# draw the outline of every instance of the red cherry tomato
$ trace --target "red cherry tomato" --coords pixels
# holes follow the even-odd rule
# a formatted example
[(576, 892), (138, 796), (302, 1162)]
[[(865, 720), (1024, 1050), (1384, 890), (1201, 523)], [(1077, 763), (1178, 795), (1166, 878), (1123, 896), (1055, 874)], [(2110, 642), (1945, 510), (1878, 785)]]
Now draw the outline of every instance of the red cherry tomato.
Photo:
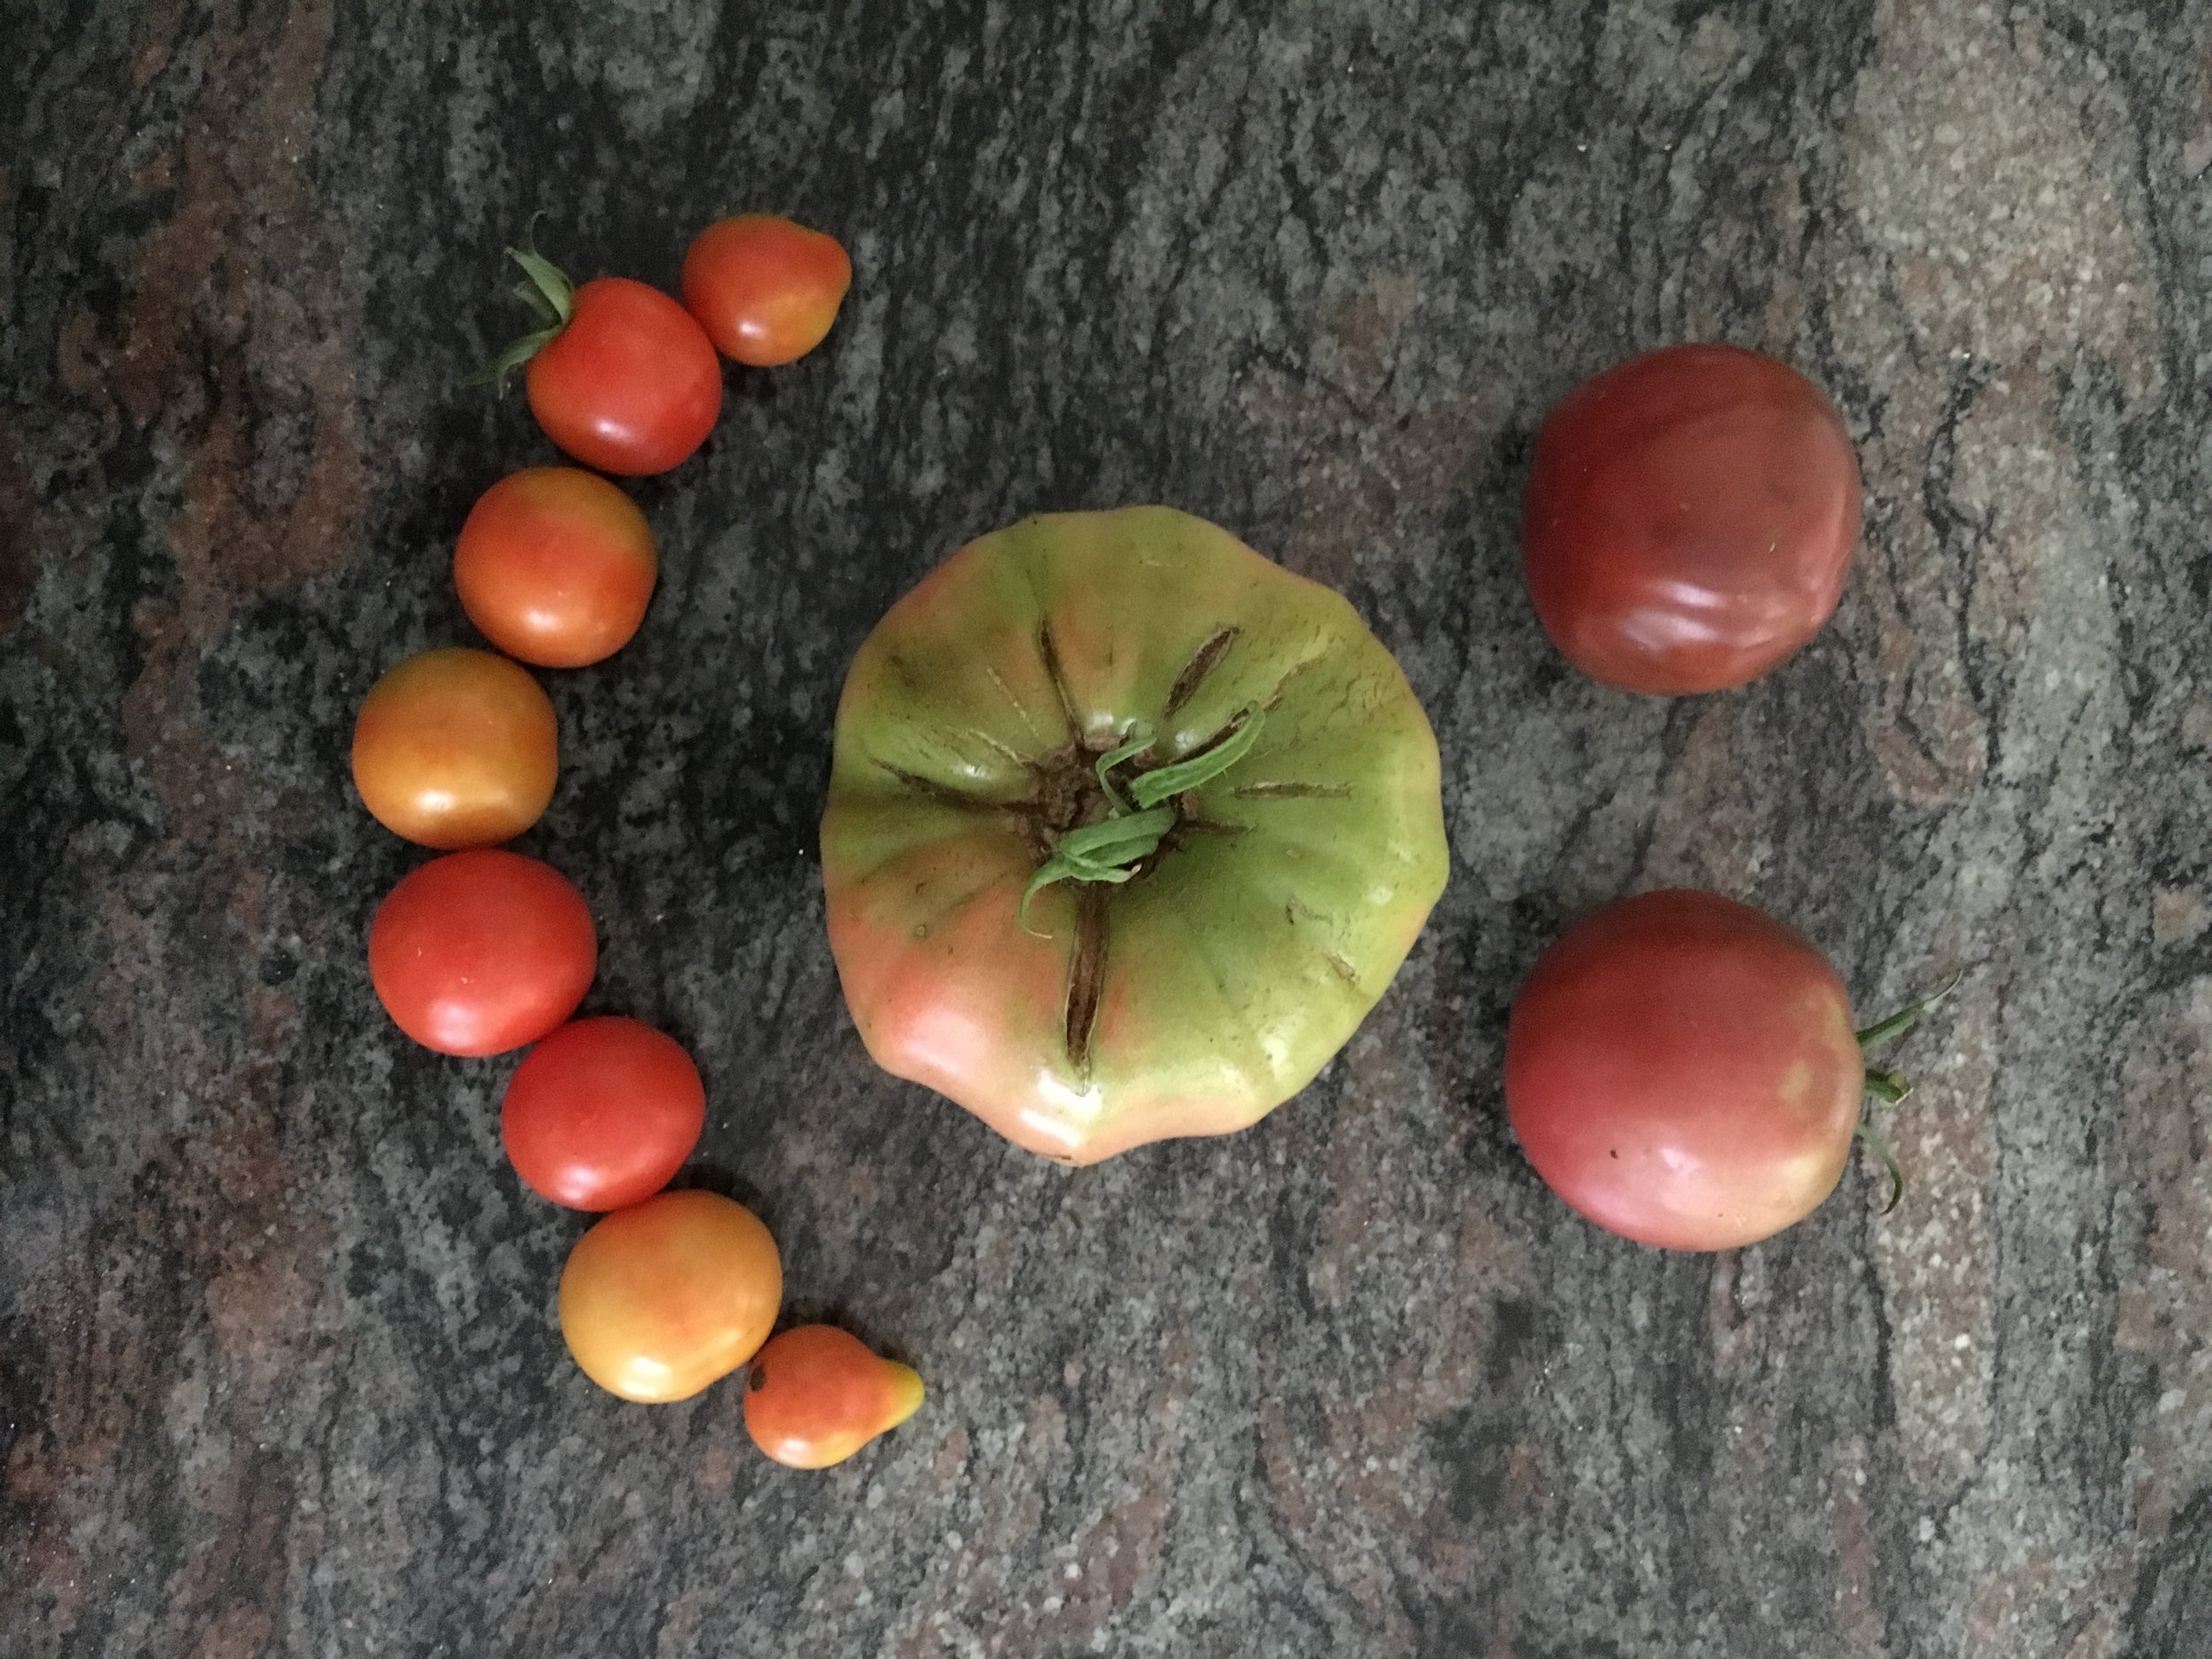
[(633, 638), (645, 613), (657, 572), (654, 539), (643, 514), (621, 489), (595, 474), (568, 466), (529, 468), (500, 480), (480, 497), (460, 531), (454, 558), (454, 579), (463, 606), (472, 622), (500, 650), (536, 666), (577, 668), (605, 658)]
[(1525, 570), (1530, 594), (1547, 633), (1572, 664), (1601, 682), (1635, 692), (1677, 695), (1740, 686), (1771, 670), (1808, 641), (1836, 610), (1861, 526), (1861, 480), (1855, 453), (1839, 415), (1823, 391), (1787, 365), (1732, 346), (1698, 343), (1657, 350), (1612, 368), (1576, 388), (1552, 411), (1539, 434), (1524, 511)]
[(788, 363), (815, 349), (830, 329), (851, 280), (850, 258), (835, 238), (775, 216), (749, 214), (718, 221), (698, 234), (687, 251), (681, 278), (684, 303), (723, 354), (753, 366), (772, 366)]
[(596, 965), (593, 920), (581, 897), (563, 875), (538, 860), (500, 849), (476, 849), (436, 858), (404, 876), (379, 907), (369, 934), (369, 964), (375, 992), (396, 1023), (417, 1042), (447, 1055), (486, 1056), (535, 1041), (565, 1020), (586, 995)]
[(589, 1211), (611, 1210), (640, 1202), (664, 1187), (692, 1152), (704, 1126), (705, 1096), (698, 1071), (684, 1048), (665, 1034), (632, 1018), (603, 1016), (567, 1024), (543, 1039), (518, 1066), (503, 1095), (501, 1136), (511, 1162), (525, 1185), (557, 1204)]
[(365, 806), (382, 825), (410, 841), (446, 850), (507, 841), (535, 822), (552, 798), (558, 770), (556, 714), (544, 691), (526, 670), (490, 652), (459, 647), (423, 651), (388, 671), (373, 687), (358, 710), (351, 752), (353, 780)]
[(565, 453), (600, 471), (632, 477), (664, 472), (692, 455), (710, 434), (722, 407), (723, 386), (720, 365), (710, 340), (688, 311), (665, 293), (626, 278), (603, 278), (584, 283), (567, 298), (568, 314), (556, 334), (528, 357), (526, 373), (529, 405), (549, 438)]
[(1805, 938), (1754, 909), (1707, 892), (1668, 889), (1624, 900), (1577, 924), (1542, 956), (1519, 993), (1510, 1015), (1503, 1075), (1508, 1113), (1531, 1164), (1567, 1203), (1595, 1224), (1632, 1240), (1679, 1250), (1717, 1250), (1753, 1242), (1802, 1219), (1833, 1190), (1847, 1163), (1860, 1116), (1865, 1070), (1842, 981)]
[(777, 1334), (752, 1358), (742, 1409), (749, 1433), (763, 1452), (777, 1463), (802, 1470), (828, 1467), (850, 1456), (879, 1435), (910, 1418), (924, 1401), (922, 1378), (909, 1366), (879, 1356), (856, 1337), (837, 1327), (817, 1325), (795, 1327)]

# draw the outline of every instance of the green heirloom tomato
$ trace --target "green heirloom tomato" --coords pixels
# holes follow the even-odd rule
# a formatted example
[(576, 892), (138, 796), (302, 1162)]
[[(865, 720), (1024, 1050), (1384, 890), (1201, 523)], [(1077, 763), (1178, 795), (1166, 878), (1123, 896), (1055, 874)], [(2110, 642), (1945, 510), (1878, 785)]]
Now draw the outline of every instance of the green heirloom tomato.
[(1083, 1164), (1161, 1139), (1246, 1127), (1302, 1087), (1348, 1038), (1402, 963), (1447, 879), (1437, 747), (1427, 719), (1394, 659), (1340, 596), (1272, 564), (1210, 523), (1164, 507), (1036, 517), (966, 545), (895, 606), (862, 645), (840, 702), (823, 847), (830, 936), (848, 1003), (870, 1052), (884, 1069), (944, 1093), (1020, 1146)]

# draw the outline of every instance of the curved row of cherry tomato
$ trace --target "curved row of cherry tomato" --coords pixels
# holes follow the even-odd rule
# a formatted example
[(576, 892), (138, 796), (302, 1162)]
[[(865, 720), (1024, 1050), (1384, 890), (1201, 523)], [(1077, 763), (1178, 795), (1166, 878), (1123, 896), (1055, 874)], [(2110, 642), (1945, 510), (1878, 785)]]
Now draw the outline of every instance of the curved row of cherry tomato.
[[(666, 1189), (695, 1150), (705, 1123), (705, 1089), (691, 1056), (671, 1036), (627, 1017), (572, 1018), (592, 984), (598, 950), (594, 919), (577, 888), (549, 864), (499, 848), (535, 822), (552, 799), (559, 762), (554, 708), (525, 664), (569, 670), (600, 661), (628, 642), (641, 624), (657, 574), (657, 549), (646, 518), (621, 489), (595, 472), (550, 465), (511, 473), (484, 492), (458, 534), (452, 572), (465, 612), (498, 652), (454, 647), (420, 652), (380, 678), (359, 709), (351, 756), (357, 788), (373, 816), (400, 836), (444, 852), (398, 882), (374, 915), (367, 955), (376, 995), (405, 1034), (441, 1054), (488, 1056), (528, 1047), (502, 1098), (501, 1140), (521, 1182), (552, 1202), (602, 1216), (572, 1248), (557, 1293), (560, 1325), (570, 1352), (591, 1380), (626, 1400), (686, 1399), (750, 1362), (743, 1414), (753, 1438), (772, 1458), (801, 1468), (837, 1463), (919, 1407), (920, 1378), (832, 1325), (797, 1326), (769, 1339), (781, 1306), (782, 1263), (770, 1232), (749, 1209), (710, 1191)], [(850, 260), (835, 239), (779, 218), (750, 214), (718, 222), (695, 239), (683, 265), (684, 303), (628, 278), (603, 278), (575, 287), (533, 250), (515, 253), (539, 326), (488, 367), (488, 380), (523, 368), (533, 414), (561, 450), (600, 472), (635, 477), (668, 470), (695, 452), (719, 415), (723, 355), (764, 368), (798, 359), (826, 336), (850, 282)]]

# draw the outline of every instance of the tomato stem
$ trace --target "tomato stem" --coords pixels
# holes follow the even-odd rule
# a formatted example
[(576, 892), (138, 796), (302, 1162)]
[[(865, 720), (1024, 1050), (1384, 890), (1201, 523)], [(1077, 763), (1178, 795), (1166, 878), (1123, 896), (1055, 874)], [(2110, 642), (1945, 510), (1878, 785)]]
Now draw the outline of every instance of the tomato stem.
[(1257, 705), (1251, 705), (1242, 711), (1238, 723), (1213, 745), (1181, 761), (1139, 775), (1131, 785), (1131, 795), (1138, 809), (1149, 809), (1188, 789), (1198, 787), (1227, 770), (1248, 754), (1256, 742), (1264, 717)]
[(1925, 1012), (1951, 994), (1964, 977), (1962, 969), (1937, 991), (1894, 1012), (1855, 1033), (1860, 1047), (1863, 1050), (1905, 1035), (1916, 1026)]
[(530, 309), (541, 326), (510, 343), (484, 365), (462, 379), (463, 387), (490, 385), (503, 388), (506, 376), (528, 361), (561, 333), (573, 315), (575, 288), (561, 271), (527, 245), (507, 249), (506, 253), (525, 272), (526, 280), (517, 283), (511, 291)]
[(1855, 1129), (1854, 1138), (1867, 1146), (1883, 1164), (1891, 1183), (1890, 1197), (1879, 1213), (1885, 1216), (1893, 1211), (1901, 1202), (1905, 1189), (1905, 1177), (1901, 1167), (1886, 1139), (1871, 1125), (1863, 1123)]
[(1153, 741), (1152, 729), (1147, 725), (1139, 721), (1131, 727), (1129, 741), (1101, 756), (1095, 764), (1095, 773), (1102, 790), (1115, 811), (1126, 814), (1136, 810), (1111, 776), (1113, 769), (1150, 748)]
[(1911, 1091), (1911, 1083), (1901, 1071), (1894, 1070), (1880, 1070), (1870, 1067), (1864, 1071), (1864, 1083), (1866, 1090), (1886, 1103), (1893, 1105), (1902, 1101)]
[(1122, 885), (1133, 878), (1142, 861), (1154, 854), (1178, 820), (1176, 810), (1167, 803), (1173, 796), (1212, 780), (1243, 758), (1256, 742), (1264, 713), (1256, 703), (1243, 710), (1212, 741), (1185, 758), (1137, 775), (1125, 791), (1111, 775), (1116, 768), (1151, 749), (1155, 740), (1148, 726), (1133, 722), (1125, 741), (1100, 757), (1094, 769), (1109, 809), (1106, 818), (1065, 831), (1025, 887), (1018, 913), (1021, 926), (1034, 934), (1027, 921), (1030, 906), (1038, 891), (1062, 880)]
[[(1863, 1052), (1907, 1035), (1918, 1025), (1927, 1010), (1949, 995), (1963, 979), (1962, 969), (1938, 990), (1855, 1033), (1856, 1040)], [(1854, 1137), (1867, 1145), (1884, 1164), (1892, 1183), (1891, 1196), (1880, 1213), (1886, 1215), (1896, 1208), (1903, 1194), (1906, 1177), (1889, 1143), (1871, 1122), (1861, 1122)], [(1863, 1073), (1865, 1091), (1885, 1104), (1896, 1105), (1911, 1093), (1912, 1084), (1903, 1071), (1869, 1064)]]

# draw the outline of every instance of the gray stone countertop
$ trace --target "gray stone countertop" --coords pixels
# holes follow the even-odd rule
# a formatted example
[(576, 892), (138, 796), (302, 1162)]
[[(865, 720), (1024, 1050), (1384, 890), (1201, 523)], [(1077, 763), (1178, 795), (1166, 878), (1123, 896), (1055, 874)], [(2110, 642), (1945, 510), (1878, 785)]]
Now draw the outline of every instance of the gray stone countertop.
[[(11, 1655), (1471, 1655), (1478, 1659), (2181, 1659), (2212, 1653), (2212, 8), (2200, 1), (1214, 4), (622, 0), (576, 7), (35, 0), (9, 17), (0, 127), (0, 1648)], [(960, 541), (1032, 511), (1140, 500), (1183, 505), (1348, 595), (1403, 663), (1442, 740), (1453, 883), (1403, 974), (1339, 1062), (1256, 1130), (1064, 1172), (870, 1065), (845, 1015), (825, 940), (815, 835), (840, 678), (872, 618)], [(742, 208), (789, 211), (845, 239), (858, 276), (828, 346), (794, 369), (742, 373), (705, 451), (636, 493), (662, 539), (664, 577), (641, 638), (604, 667), (551, 677), (566, 757), (554, 808), (524, 841), (581, 885), (603, 935), (595, 1007), (659, 1021), (695, 1048), (711, 1093), (702, 1171), (754, 1202), (782, 1241), (794, 1313), (842, 1319), (927, 1375), (923, 1414), (834, 1472), (780, 1471), (743, 1438), (733, 1384), (671, 1409), (618, 1405), (565, 1359), (551, 1297), (579, 1222), (518, 1189), (495, 1138), (505, 1062), (444, 1061), (402, 1040), (371, 998), (361, 941), (376, 901), (419, 856), (365, 818), (346, 779), (351, 712), (378, 672), (420, 646), (470, 639), (446, 566), (465, 508), (503, 470), (551, 457), (521, 404), (455, 389), (514, 319), (499, 250), (527, 225), (570, 269), (672, 283), (691, 231)], [(1871, 1170), (1773, 1242), (1709, 1258), (1643, 1250), (1579, 1223), (1527, 1171), (1501, 1115), (1499, 1052), (1514, 986), (1565, 920), (1621, 892), (1672, 882), (1750, 899), (1817, 940), (1868, 1010), (1966, 972), (1907, 1055), (1923, 1085), (1894, 1119), (1913, 1188), (1886, 1219)], [(1738, 694), (1663, 703), (1599, 689), (1548, 649), (1519, 581), (1516, 508), (1536, 424), (1575, 380), (1641, 347), (1722, 337), (1788, 357), (1833, 392), (1864, 459), (1867, 536), (1837, 620), (1784, 670)]]

